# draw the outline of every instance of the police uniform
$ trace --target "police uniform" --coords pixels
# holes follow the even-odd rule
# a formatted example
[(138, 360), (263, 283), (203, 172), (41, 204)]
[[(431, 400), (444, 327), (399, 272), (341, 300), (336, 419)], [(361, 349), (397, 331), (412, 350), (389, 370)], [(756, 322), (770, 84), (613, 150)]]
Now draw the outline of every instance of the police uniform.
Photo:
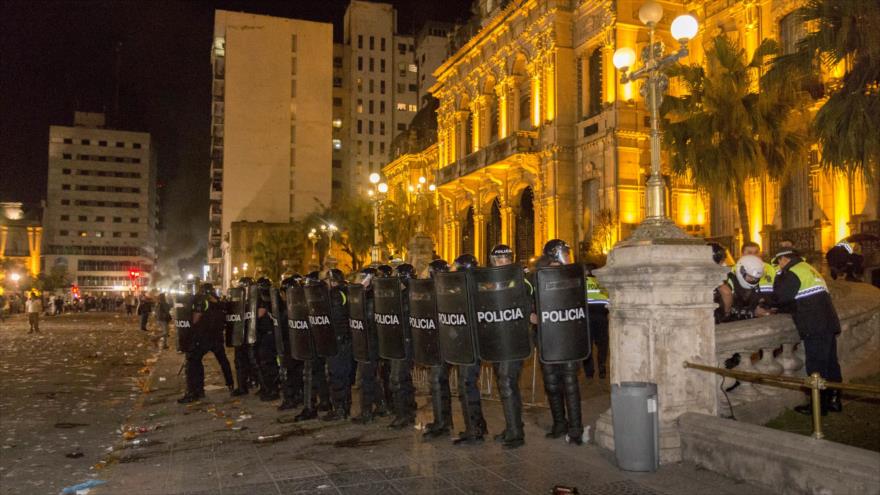
[(268, 299), (269, 290), (263, 289), (266, 293), (261, 293), (256, 318), (257, 353), (258, 369), (260, 380), (260, 400), (267, 401), (279, 399), (279, 390), (278, 386), (279, 374), (277, 359), (277, 351), (274, 336), (274, 327), (275, 323), (271, 315), (270, 303)]
[(219, 302), (211, 302), (204, 296), (198, 296), (193, 304), (194, 321), (192, 325), (192, 343), (190, 349), (186, 353), (185, 370), (186, 374), (187, 392), (180, 402), (185, 403), (205, 396), (204, 391), (204, 368), (202, 359), (209, 351), (214, 354), (222, 370), (227, 387), (232, 388), (233, 380), (231, 368), (225, 353), (224, 340), (225, 314)]
[[(598, 280), (595, 276), (589, 275), (586, 278), (586, 295), (588, 306), (588, 315), (590, 324), (591, 336), (595, 341), (597, 349), (597, 364), (600, 379), (606, 377), (606, 366), (609, 348), (608, 313), (609, 295), (606, 289), (599, 284)], [(588, 378), (594, 376), (592, 355), (584, 361), (584, 368), (585, 374)]]
[(350, 414), (351, 402), (351, 384), (350, 380), (352, 360), (352, 345), (349, 324), (349, 313), (345, 286), (341, 286), (331, 287), (329, 292), (330, 302), (330, 319), (336, 341), (337, 355), (327, 358), (327, 367), (330, 385), (330, 397), (333, 410), (321, 419), (329, 421), (347, 418)]
[[(835, 382), (842, 382), (841, 369), (838, 361), (836, 339), (841, 330), (840, 323), (825, 281), (818, 271), (796, 254), (789, 252), (777, 256), (787, 256), (791, 261), (777, 273), (774, 284), (774, 301), (780, 310), (791, 313), (796, 327), (803, 342), (806, 360), (805, 364), (807, 374), (818, 372), (824, 379)], [(822, 390), (822, 413), (828, 410), (837, 411), (841, 410), (838, 390)], [(797, 411), (807, 413), (811, 412), (809, 406), (800, 406)]]

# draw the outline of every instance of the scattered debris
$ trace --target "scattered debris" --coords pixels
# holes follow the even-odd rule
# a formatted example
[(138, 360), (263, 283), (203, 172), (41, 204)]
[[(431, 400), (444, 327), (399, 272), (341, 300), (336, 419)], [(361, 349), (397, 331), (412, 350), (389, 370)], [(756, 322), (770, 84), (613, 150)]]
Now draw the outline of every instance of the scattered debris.
[(64, 422), (58, 422), (54, 424), (55, 429), (56, 428), (63, 429), (69, 429), (86, 426), (89, 426), (89, 424), (82, 423)]
[(93, 479), (74, 485), (63, 488), (59, 495), (76, 495), (87, 494), (90, 489), (94, 487), (99, 486), (106, 483), (104, 480)]
[(67, 453), (65, 456), (68, 458), (77, 459), (75, 458), (80, 458), (84, 456), (84, 453), (78, 448), (77, 448), (71, 452)]

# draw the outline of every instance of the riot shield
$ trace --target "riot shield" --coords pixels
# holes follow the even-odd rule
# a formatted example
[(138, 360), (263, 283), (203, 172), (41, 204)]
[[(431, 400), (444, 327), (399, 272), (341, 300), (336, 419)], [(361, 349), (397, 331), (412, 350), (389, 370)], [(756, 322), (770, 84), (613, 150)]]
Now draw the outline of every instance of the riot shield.
[(352, 342), (352, 351), (354, 359), (359, 362), (371, 362), (372, 348), (370, 322), (368, 319), (367, 302), (367, 293), (362, 284), (351, 284), (348, 288), (349, 320)]
[(409, 325), (412, 335), (414, 361), (418, 364), (429, 366), (436, 366), (443, 363), (440, 354), (437, 325), (437, 313), (435, 301), (434, 284), (432, 279), (415, 279), (409, 281)]
[(406, 334), (408, 323), (404, 320), (401, 285), (400, 279), (390, 277), (388, 278), (377, 278), (372, 281), (374, 293), (374, 319), (378, 336), (379, 356), (386, 359), (398, 360), (406, 358)]
[(566, 266), (542, 268), (536, 272), (536, 310), (538, 318), (538, 343), (541, 361), (545, 363), (557, 363), (569, 361), (579, 361), (587, 358), (590, 354), (591, 344), (586, 299), (584, 272), (581, 264), (571, 264)]
[(287, 312), (290, 349), (292, 357), (299, 360), (308, 360), (316, 358), (313, 339), (308, 324), (309, 309), (306, 301), (303, 287), (296, 285), (287, 289)]
[(231, 288), (229, 291), (229, 297), (230, 301), (229, 310), (227, 314), (227, 322), (231, 323), (232, 327), (232, 345), (236, 347), (240, 346), (244, 343), (245, 335), (245, 323), (244, 319), (245, 309), (245, 304), (244, 300), (245, 292), (244, 288)]
[(274, 287), (270, 289), (270, 314), (273, 321), (273, 333), (276, 349), (277, 356), (283, 358), (288, 351), (286, 348), (285, 341), (286, 326), (287, 322), (282, 320), (283, 311), (281, 306), (283, 302), (280, 296), (280, 289)]
[(178, 341), (178, 350), (184, 352), (189, 352), (193, 350), (195, 344), (193, 330), (193, 313), (192, 311), (194, 296), (190, 294), (178, 294), (174, 296), (174, 318)]
[(330, 318), (330, 306), (328, 288), (323, 284), (308, 285), (304, 290), (306, 302), (308, 307), (308, 315), (309, 327), (313, 340), (317, 355), (321, 357), (333, 357), (338, 353), (335, 334)]
[(447, 363), (458, 365), (471, 365), (477, 363), (477, 343), (474, 332), (472, 317), (473, 313), (468, 288), (469, 278), (466, 271), (459, 272), (435, 273), (434, 278), (437, 319), (440, 354)]
[(529, 315), (530, 305), (528, 301), (523, 271), (520, 265), (513, 264), (504, 266), (473, 269), (472, 281), (475, 331), (480, 360), (495, 362), (526, 359), (531, 352), (529, 336)]
[(260, 295), (260, 287), (253, 285), (247, 288), (248, 302), (246, 315), (247, 329), (245, 343), (249, 345), (253, 345), (256, 344), (257, 338), (257, 318)]

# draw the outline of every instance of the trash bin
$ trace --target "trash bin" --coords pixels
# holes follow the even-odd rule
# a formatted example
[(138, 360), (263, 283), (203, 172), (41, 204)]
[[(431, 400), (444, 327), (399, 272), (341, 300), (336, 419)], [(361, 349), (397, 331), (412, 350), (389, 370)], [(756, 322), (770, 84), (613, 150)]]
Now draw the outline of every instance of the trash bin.
[(612, 385), (611, 398), (615, 453), (619, 468), (628, 471), (656, 471), (659, 465), (659, 429), (657, 385), (653, 383), (641, 382), (622, 382)]

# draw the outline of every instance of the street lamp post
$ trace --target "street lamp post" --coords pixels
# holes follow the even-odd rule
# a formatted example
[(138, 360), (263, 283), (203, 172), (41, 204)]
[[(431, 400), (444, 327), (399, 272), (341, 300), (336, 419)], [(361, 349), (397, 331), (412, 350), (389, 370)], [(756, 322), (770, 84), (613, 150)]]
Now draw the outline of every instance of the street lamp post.
[(619, 47), (613, 55), (613, 63), (621, 73), (620, 84), (625, 84), (644, 78), (645, 82), (640, 89), (640, 93), (646, 100), (650, 113), (651, 130), (650, 134), (651, 160), (651, 174), (646, 186), (646, 218), (631, 238), (635, 241), (663, 238), (680, 238), (688, 236), (675, 226), (674, 222), (666, 216), (664, 186), (660, 171), (660, 148), (659, 109), (663, 92), (668, 88), (668, 78), (663, 71), (688, 54), (687, 42), (697, 34), (698, 24), (696, 18), (689, 14), (680, 15), (672, 22), (670, 30), (673, 36), (680, 44), (679, 49), (670, 55), (662, 56), (660, 45), (655, 45), (655, 33), (657, 24), (663, 17), (663, 7), (653, 0), (649, 0), (639, 10), (639, 18), (649, 31), (649, 45), (643, 51), (643, 66), (637, 70), (629, 71), (636, 61), (636, 53), (631, 47)]
[(312, 257), (311, 255), (312, 260), (316, 261), (317, 259), (316, 244), (318, 239), (318, 235), (316, 229), (312, 228), (308, 234), (308, 238), (311, 244), (312, 250)]
[(379, 222), (379, 216), (381, 204), (384, 199), (385, 195), (388, 191), (388, 184), (381, 182), (381, 176), (375, 172), (370, 174), (369, 181), (371, 184), (371, 189), (368, 190), (368, 195), (371, 199), (373, 210), (373, 221), (374, 225), (373, 234), (373, 245), (371, 248), (371, 263), (375, 265), (381, 263), (381, 234)]

